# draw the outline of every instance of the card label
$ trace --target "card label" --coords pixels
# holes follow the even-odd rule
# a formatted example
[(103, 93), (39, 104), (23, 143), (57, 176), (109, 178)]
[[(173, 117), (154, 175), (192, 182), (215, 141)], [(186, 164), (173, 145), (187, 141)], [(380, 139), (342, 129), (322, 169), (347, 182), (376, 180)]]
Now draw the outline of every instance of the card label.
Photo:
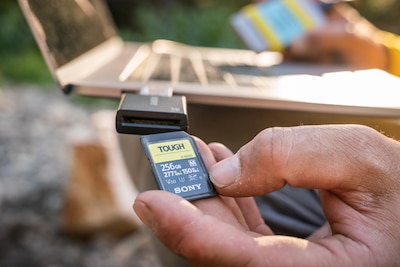
[(178, 140), (176, 141), (171, 141), (158, 143), (149, 145), (149, 149), (155, 163), (178, 160), (188, 158), (192, 158), (196, 156), (189, 140)]
[(151, 163), (153, 172), (158, 186), (160, 189), (174, 193), (189, 200), (193, 200), (215, 196), (216, 192), (208, 177), (208, 173), (200, 155), (197, 150), (197, 147), (193, 139), (186, 133), (180, 131), (177, 132), (149, 135), (141, 137), (142, 144)]

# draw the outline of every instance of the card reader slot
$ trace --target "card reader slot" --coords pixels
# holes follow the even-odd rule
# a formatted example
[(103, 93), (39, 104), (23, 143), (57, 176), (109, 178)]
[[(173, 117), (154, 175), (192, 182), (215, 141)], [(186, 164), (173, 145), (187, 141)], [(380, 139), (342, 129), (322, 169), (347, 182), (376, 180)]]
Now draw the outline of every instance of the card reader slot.
[(156, 118), (148, 118), (138, 117), (126, 116), (122, 116), (122, 118), (121, 125), (125, 127), (139, 127), (137, 126), (145, 127), (143, 126), (148, 127), (150, 126), (154, 128), (155, 127), (159, 126), (159, 128), (164, 128), (175, 129), (179, 130), (180, 128), (181, 121), (178, 119), (165, 119), (161, 120)]

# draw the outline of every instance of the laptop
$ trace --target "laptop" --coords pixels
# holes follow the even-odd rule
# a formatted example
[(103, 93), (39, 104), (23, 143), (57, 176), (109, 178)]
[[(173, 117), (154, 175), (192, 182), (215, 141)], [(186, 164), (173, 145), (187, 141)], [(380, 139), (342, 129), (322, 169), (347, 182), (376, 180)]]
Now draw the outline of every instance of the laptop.
[(400, 80), (380, 70), (355, 70), (342, 66), (324, 66), (307, 64), (283, 63), (281, 53), (271, 52), (258, 53), (243, 49), (232, 49), (191, 46), (168, 40), (156, 40), (150, 43), (130, 42), (123, 41), (118, 32), (106, 3), (102, 0), (18, 0), (20, 6), (52, 75), (57, 84), (64, 92), (90, 96), (119, 98), (123, 92), (141, 93), (145, 92), (172, 91), (174, 95), (184, 95), (188, 102), (212, 105), (338, 113), (383, 116), (400, 116), (400, 110), (400, 90)]

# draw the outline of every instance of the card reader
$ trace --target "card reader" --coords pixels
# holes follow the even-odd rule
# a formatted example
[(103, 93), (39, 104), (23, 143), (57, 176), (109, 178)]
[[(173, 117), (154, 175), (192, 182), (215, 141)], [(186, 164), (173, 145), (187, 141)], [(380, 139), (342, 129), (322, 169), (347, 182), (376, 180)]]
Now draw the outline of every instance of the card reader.
[(122, 96), (116, 117), (116, 128), (118, 133), (143, 135), (150, 134), (177, 131), (188, 131), (188, 119), (186, 107), (186, 98), (183, 96), (171, 96), (145, 95), (129, 93), (122, 94)]

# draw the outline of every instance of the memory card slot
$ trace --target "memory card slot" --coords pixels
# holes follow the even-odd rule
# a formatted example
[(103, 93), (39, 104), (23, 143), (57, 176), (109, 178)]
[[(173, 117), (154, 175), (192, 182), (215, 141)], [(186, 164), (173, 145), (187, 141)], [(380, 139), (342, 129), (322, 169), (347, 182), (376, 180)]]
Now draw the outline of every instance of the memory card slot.
[(181, 121), (178, 119), (165, 119), (165, 118), (161, 120), (156, 118), (146, 118), (140, 117), (126, 116), (122, 116), (121, 126), (128, 127), (136, 127), (140, 126), (141, 127), (145, 126), (146, 127), (150, 127), (154, 128), (158, 126), (161, 128), (164, 128), (175, 129), (179, 130), (180, 128)]

